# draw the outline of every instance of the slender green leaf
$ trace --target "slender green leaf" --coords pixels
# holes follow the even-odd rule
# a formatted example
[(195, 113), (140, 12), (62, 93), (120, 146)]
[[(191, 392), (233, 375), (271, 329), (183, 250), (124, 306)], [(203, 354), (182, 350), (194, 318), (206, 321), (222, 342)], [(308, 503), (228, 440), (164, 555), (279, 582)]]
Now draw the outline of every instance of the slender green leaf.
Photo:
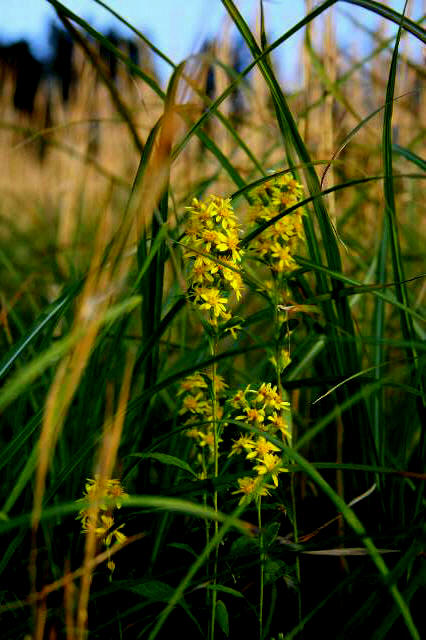
[(183, 460), (171, 455), (162, 453), (154, 453), (140, 454), (134, 453), (136, 454), (130, 454), (130, 457), (137, 457), (141, 459), (153, 459), (166, 465), (169, 465), (177, 467), (189, 473), (194, 477), (198, 477), (196, 472)]

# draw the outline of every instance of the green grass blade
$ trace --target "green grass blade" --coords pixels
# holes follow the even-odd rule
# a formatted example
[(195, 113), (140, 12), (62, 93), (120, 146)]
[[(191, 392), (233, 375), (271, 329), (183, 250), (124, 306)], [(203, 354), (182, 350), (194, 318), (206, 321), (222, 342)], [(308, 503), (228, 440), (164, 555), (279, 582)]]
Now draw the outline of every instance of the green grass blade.
[(0, 363), (0, 379), (2, 378), (32, 342), (36, 340), (43, 332), (46, 327), (52, 323), (57, 322), (77, 294), (81, 287), (81, 282), (69, 291), (62, 295), (45, 310), (36, 321), (28, 332), (18, 340), (5, 356)]
[[(397, 299), (387, 295), (378, 290), (373, 286), (365, 286), (353, 279), (331, 270), (326, 267), (312, 263), (299, 256), (297, 258), (297, 262), (302, 265), (310, 268), (313, 270), (320, 270), (328, 274), (332, 278), (338, 279), (342, 282), (352, 286), (359, 287), (359, 291), (370, 293), (375, 296), (403, 311), (420, 322), (424, 323), (426, 319), (421, 315), (412, 309), (399, 302)], [(340, 294), (345, 295), (345, 293), (343, 289)], [(412, 344), (411, 338), (407, 344)], [(308, 303), (313, 302), (309, 300)]]
[(392, 143), (392, 149), (395, 154), (399, 155), (420, 168), (422, 171), (426, 171), (426, 161), (422, 158), (410, 150), (395, 143)]
[(419, 39), (421, 42), (426, 43), (426, 32), (422, 27), (403, 15), (381, 3), (370, 0), (340, 0), (340, 1), (359, 6), (379, 15), (396, 24)]
[[(408, 341), (414, 339), (414, 330), (411, 316), (407, 310), (410, 305), (406, 288), (402, 256), (400, 245), (394, 188), (392, 146), (392, 124), (393, 104), (399, 45), (402, 31), (403, 17), (402, 15), (392, 57), (386, 92), (386, 103), (383, 124), (383, 161), (385, 176), (384, 184), (385, 214), (389, 232), (393, 271), (395, 283), (396, 296), (401, 305), (400, 310), (400, 319), (403, 336)], [(407, 348), (407, 356), (413, 360), (416, 381), (420, 391), (424, 392), (424, 386), (423, 375), (418, 366), (418, 354), (414, 348)], [(420, 419), (424, 424), (426, 417), (426, 394), (423, 401), (418, 403)], [(407, 4), (406, 0), (404, 7), (404, 15)]]
[[(141, 508), (145, 509), (180, 513), (190, 516), (229, 524), (228, 528), (234, 527), (245, 534), (251, 533), (252, 527), (249, 523), (238, 519), (241, 512), (228, 515), (209, 507), (178, 498), (150, 495), (133, 495), (122, 499), (121, 503), (123, 507)], [(40, 520), (45, 521), (66, 516), (76, 513), (90, 504), (82, 500), (78, 500), (44, 508), (41, 514)], [(0, 534), (5, 533), (14, 529), (31, 525), (32, 513), (31, 512), (8, 519), (3, 513), (0, 519)]]
[[(378, 297), (375, 302), (375, 306), (372, 325), (372, 334), (377, 342), (374, 346), (373, 357), (375, 366), (374, 377), (377, 382), (381, 379), (382, 373), (382, 367), (385, 359), (383, 342), (385, 326), (385, 303), (383, 298)], [(380, 388), (372, 398), (372, 421), (373, 437), (375, 442), (377, 455), (381, 464), (384, 462), (385, 450), (384, 407), (384, 389)], [(380, 285), (385, 285), (387, 272), (386, 268), (389, 240), (389, 229), (387, 220), (385, 218), (383, 226), (377, 261), (376, 282)]]
[(155, 80), (141, 70), (139, 66), (133, 63), (128, 56), (127, 56), (107, 38), (90, 26), (91, 25), (69, 9), (63, 4), (57, 0), (47, 0), (57, 11), (83, 28), (94, 40), (99, 42), (102, 46), (125, 64), (130, 71), (138, 76), (146, 82), (160, 98), (165, 99), (165, 94)]

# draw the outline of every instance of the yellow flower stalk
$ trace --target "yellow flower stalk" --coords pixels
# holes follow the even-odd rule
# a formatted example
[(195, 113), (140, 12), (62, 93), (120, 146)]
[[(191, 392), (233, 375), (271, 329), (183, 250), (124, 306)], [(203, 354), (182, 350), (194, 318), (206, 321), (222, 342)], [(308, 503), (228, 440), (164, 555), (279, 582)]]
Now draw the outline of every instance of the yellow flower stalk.
[[(276, 386), (269, 383), (263, 383), (256, 387), (249, 386), (244, 390), (239, 390), (229, 401), (230, 410), (237, 412), (242, 410), (244, 412), (235, 416), (234, 420), (253, 426), (266, 434), (276, 437), (280, 435), (281, 439), (287, 443), (291, 443), (291, 432), (284, 413), (289, 411), (290, 404), (283, 399)], [(252, 468), (257, 474), (254, 478), (269, 474), (274, 484), (268, 488), (276, 488), (278, 484), (278, 474), (286, 470), (282, 458), (277, 455), (281, 452), (279, 447), (269, 441), (264, 435), (240, 434), (239, 438), (233, 441), (228, 458), (237, 454), (244, 455), (246, 460), (256, 464)], [(249, 480), (253, 483), (253, 478), (245, 477), (242, 486), (239, 479), (240, 491), (258, 498), (262, 495), (250, 490)]]
[[(181, 381), (178, 396), (182, 396), (181, 401), (182, 405), (178, 412), (184, 419), (184, 424), (189, 428), (184, 432), (186, 436), (194, 441), (195, 449), (200, 453), (200, 457), (196, 457), (203, 469), (204, 474), (208, 466), (212, 464), (214, 453), (214, 431), (212, 402), (207, 388), (214, 383), (216, 401), (214, 411), (216, 420), (221, 420), (223, 413), (223, 409), (220, 403), (228, 386), (221, 375), (216, 374), (213, 381), (211, 373), (207, 372), (202, 374), (198, 372), (187, 377)], [(223, 440), (218, 436), (216, 445)]]
[[(89, 505), (81, 509), (77, 517), (81, 522), (82, 529), (83, 533), (94, 532), (97, 541), (108, 549), (114, 543), (122, 544), (127, 539), (124, 533), (120, 531), (125, 525), (115, 526), (114, 513), (115, 509), (120, 509), (122, 504), (122, 499), (128, 496), (118, 479), (110, 479), (102, 481), (99, 475), (95, 475), (95, 477), (87, 480), (82, 500), (89, 501)], [(115, 563), (110, 559), (108, 562), (108, 567), (112, 573), (115, 567)], [(94, 503), (93, 507), (90, 502)]]
[[(184, 247), (184, 257), (188, 270), (188, 296), (206, 315), (206, 319), (211, 326), (217, 327), (219, 322), (227, 322), (231, 319), (230, 300), (231, 294), (240, 301), (243, 284), (240, 264), (243, 252), (239, 245), (239, 226), (229, 198), (222, 198), (212, 195), (204, 202), (193, 199), (191, 206), (187, 207), (187, 217), (183, 241)], [(236, 331), (233, 326), (233, 336)]]
[[(276, 222), (267, 228), (258, 236), (254, 238), (250, 246), (251, 253), (269, 266), (274, 273), (278, 275), (289, 273), (298, 267), (293, 255), (297, 249), (299, 242), (304, 239), (302, 217), (304, 212), (299, 210), (292, 213), (285, 215)], [(250, 228), (254, 228), (274, 218), (299, 202), (302, 196), (302, 187), (290, 174), (286, 173), (261, 184), (252, 194), (252, 203), (249, 209), (248, 216), (250, 223)]]

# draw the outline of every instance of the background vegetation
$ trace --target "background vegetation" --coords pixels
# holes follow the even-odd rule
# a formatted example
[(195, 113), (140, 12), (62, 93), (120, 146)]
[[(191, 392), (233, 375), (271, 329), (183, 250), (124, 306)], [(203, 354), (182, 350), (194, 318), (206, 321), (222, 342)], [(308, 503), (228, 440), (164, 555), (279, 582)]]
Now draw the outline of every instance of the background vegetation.
[[(424, 161), (425, 74), (417, 53), (425, 38), (422, 21), (411, 20), (409, 2), (402, 15), (373, 0), (352, 0), (360, 15), (353, 23), (353, 40), (343, 52), (336, 44), (336, 24), (346, 2), (306, 3), (306, 17), (271, 43), (260, 11), (257, 28), (248, 26), (231, 0), (222, 0), (250, 57), (246, 67), (235, 69), (232, 42), (226, 37), (174, 69), (166, 92), (161, 89), (152, 61), (163, 53), (132, 26), (140, 59), (54, 0), (49, 0), (73, 42), (73, 78), (66, 101), (58, 84), (41, 82), (31, 114), (16, 110), (16, 75), (5, 67), (0, 105), (2, 162), (0, 175), (1, 379), (1, 608), (3, 638), (152, 638), (176, 635), (176, 628), (193, 637), (312, 638), (321, 630), (334, 638), (419, 638), (425, 592), (424, 550), (425, 410), (424, 379)], [(233, 494), (245, 465), (227, 457), (233, 439), (223, 434), (217, 472), (200, 475), (181, 409), (180, 383), (196, 371), (225, 379), (230, 397), (250, 384), (277, 383), (291, 405), (292, 442), (273, 439), (290, 473), (280, 473), (278, 488), (262, 499), (261, 527), (256, 505)], [(204, 199), (210, 194), (231, 199), (242, 228), (244, 294), (233, 310), (241, 327), (235, 339), (227, 333), (212, 356), (210, 330), (188, 298), (187, 264), (183, 255), (185, 212), (193, 197)], [(304, 238), (279, 300), (268, 294), (265, 267), (251, 257), (247, 213), (255, 186), (284, 169), (303, 183)], [(120, 481), (127, 495), (113, 515), (127, 539), (112, 547), (116, 568), (111, 575), (109, 551), (83, 530), (77, 517), (87, 480), (97, 473)], [(301, 59), (302, 88), (288, 94), (275, 69), (271, 53), (300, 30), (305, 34)], [(383, 18), (367, 53), (357, 50), (358, 33), (366, 31), (365, 10)], [(270, 358), (288, 348), (291, 360), (278, 376)], [(277, 303), (286, 309), (277, 331)]]

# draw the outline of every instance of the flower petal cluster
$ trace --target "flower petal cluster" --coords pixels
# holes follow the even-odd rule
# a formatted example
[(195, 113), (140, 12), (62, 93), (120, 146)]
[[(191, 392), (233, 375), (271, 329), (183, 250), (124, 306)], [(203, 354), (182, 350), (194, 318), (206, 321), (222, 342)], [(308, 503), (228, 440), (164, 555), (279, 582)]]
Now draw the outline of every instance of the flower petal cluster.
[(219, 321), (229, 322), (232, 314), (229, 309), (230, 294), (234, 294), (239, 301), (243, 287), (240, 264), (243, 253), (239, 243), (239, 226), (230, 199), (212, 195), (204, 202), (194, 198), (191, 205), (186, 207), (187, 217), (183, 241), (185, 247), (184, 258), (189, 265), (188, 284), (188, 293), (190, 298), (201, 310), (205, 311), (209, 324), (216, 327)]
[[(284, 412), (289, 410), (290, 404), (283, 399), (276, 386), (269, 383), (263, 383), (255, 387), (248, 385), (244, 391), (240, 390), (229, 400), (230, 411), (239, 412), (233, 419), (254, 427), (268, 435), (273, 436), (280, 434), (282, 441), (291, 443), (291, 434), (289, 426), (285, 418)], [(241, 455), (253, 465), (252, 470), (257, 474), (251, 477), (246, 476), (238, 480), (239, 488), (233, 494), (242, 494), (241, 502), (247, 496), (257, 499), (263, 495), (269, 495), (269, 490), (278, 487), (278, 475), (287, 470), (279, 453), (280, 449), (262, 435), (246, 434), (240, 433), (239, 437), (234, 440), (228, 457), (235, 455)], [(261, 477), (268, 474), (274, 484), (266, 484)]]
[[(212, 464), (214, 457), (214, 437), (213, 404), (209, 388), (212, 388), (213, 382), (211, 373), (202, 373), (198, 372), (185, 378), (181, 381), (178, 393), (181, 397), (181, 407), (178, 413), (184, 418), (183, 424), (188, 427), (184, 434), (189, 438), (193, 439), (197, 452), (196, 460), (205, 472), (206, 465)], [(221, 375), (216, 373), (214, 378), (215, 404), (215, 414), (216, 420), (221, 420), (223, 416), (223, 407), (224, 395), (228, 386)], [(219, 436), (217, 444), (222, 441)]]
[[(283, 217), (267, 228), (258, 236), (253, 239), (250, 246), (251, 252), (264, 262), (277, 274), (285, 274), (294, 270), (297, 266), (293, 256), (300, 241), (304, 239), (302, 211), (298, 210)], [(302, 195), (302, 186), (289, 174), (287, 173), (262, 183), (252, 194), (253, 198), (249, 211), (250, 229), (254, 228), (282, 213), (299, 202)]]
[[(120, 531), (125, 525), (123, 524), (116, 526), (114, 518), (114, 511), (121, 508), (122, 499), (128, 496), (118, 479), (101, 480), (100, 475), (95, 475), (95, 477), (87, 479), (82, 500), (96, 503), (93, 506), (89, 505), (81, 509), (77, 517), (81, 522), (82, 530), (85, 534), (94, 531), (97, 541), (108, 549), (113, 542), (121, 544), (126, 540), (126, 536)], [(115, 563), (109, 558), (108, 567), (112, 572), (115, 567)]]

